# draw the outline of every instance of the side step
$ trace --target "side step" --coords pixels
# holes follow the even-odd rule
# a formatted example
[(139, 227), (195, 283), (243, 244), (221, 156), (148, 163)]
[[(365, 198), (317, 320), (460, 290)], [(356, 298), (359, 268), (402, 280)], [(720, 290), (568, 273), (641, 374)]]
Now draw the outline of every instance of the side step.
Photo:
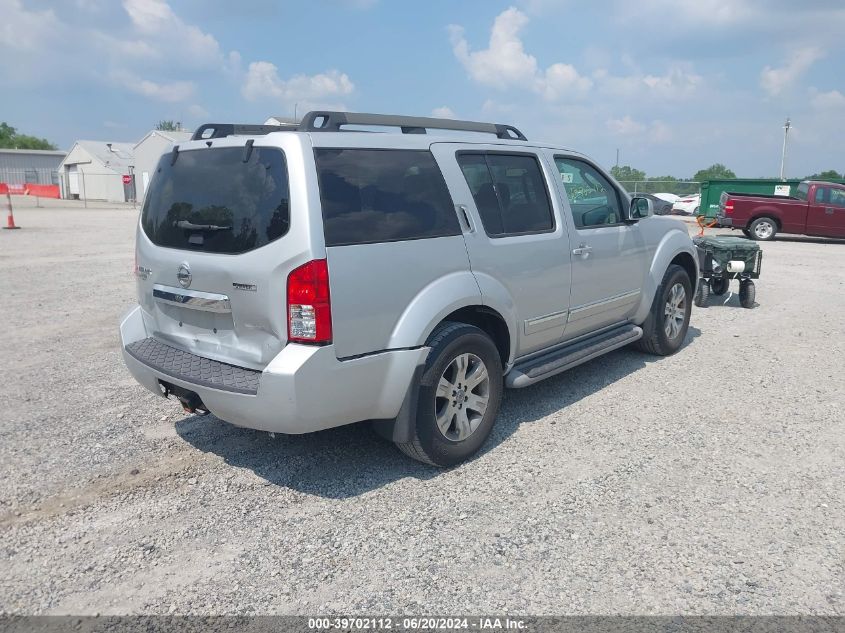
[(625, 325), (553, 351), (541, 356), (516, 364), (505, 378), (505, 386), (511, 388), (523, 388), (564, 371), (640, 339), (644, 333), (639, 326)]

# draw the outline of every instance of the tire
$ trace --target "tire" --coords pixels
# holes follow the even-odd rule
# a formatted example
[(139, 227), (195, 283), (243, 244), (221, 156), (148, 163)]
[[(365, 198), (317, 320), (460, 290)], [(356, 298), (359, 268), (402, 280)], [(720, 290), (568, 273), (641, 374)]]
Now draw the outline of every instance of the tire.
[[(488, 438), (499, 409), (503, 389), (501, 357), (494, 343), (489, 336), (477, 327), (462, 323), (444, 322), (435, 329), (427, 343), (430, 349), (420, 384), (418, 402), (411, 442), (397, 443), (397, 447), (405, 454), (419, 461), (438, 467), (449, 467), (464, 461), (477, 452)], [(480, 379), (479, 367), (486, 371), (486, 379), (471, 388), (465, 377)], [(485, 410), (479, 411), (486, 398)], [(457, 404), (462, 395), (465, 401)]]
[(694, 302), (697, 307), (707, 307), (710, 289), (709, 283), (704, 279), (700, 279), (694, 298)]
[(751, 309), (755, 306), (756, 290), (755, 284), (751, 280), (740, 282), (740, 288), (739, 295), (740, 303), (744, 308)]
[(752, 239), (752, 235), (748, 228), (744, 228), (740, 230), (742, 231), (742, 232), (747, 238)]
[(764, 216), (756, 219), (749, 225), (748, 229), (750, 238), (757, 241), (769, 241), (773, 239), (776, 234), (778, 229), (776, 221), (769, 217)]
[(729, 289), (730, 285), (730, 279), (726, 278), (713, 278), (710, 282), (710, 291), (713, 295), (717, 296), (721, 296), (725, 294)]
[(676, 352), (682, 345), (688, 329), (692, 305), (692, 284), (686, 272), (681, 266), (673, 264), (669, 266), (657, 291), (649, 314), (642, 326), (643, 336), (636, 344), (640, 350), (656, 355), (667, 356)]

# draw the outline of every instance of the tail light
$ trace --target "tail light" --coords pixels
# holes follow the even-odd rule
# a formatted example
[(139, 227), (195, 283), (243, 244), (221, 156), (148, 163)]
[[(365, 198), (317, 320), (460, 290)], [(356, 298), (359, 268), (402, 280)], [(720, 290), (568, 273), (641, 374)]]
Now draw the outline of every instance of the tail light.
[(332, 342), (332, 328), (328, 270), (326, 260), (313, 260), (293, 270), (289, 275), (287, 282), (288, 334), (289, 342), (325, 344)]
[(729, 215), (733, 213), (734, 209), (734, 201), (729, 199), (725, 202), (724, 207), (724, 211), (726, 215)]

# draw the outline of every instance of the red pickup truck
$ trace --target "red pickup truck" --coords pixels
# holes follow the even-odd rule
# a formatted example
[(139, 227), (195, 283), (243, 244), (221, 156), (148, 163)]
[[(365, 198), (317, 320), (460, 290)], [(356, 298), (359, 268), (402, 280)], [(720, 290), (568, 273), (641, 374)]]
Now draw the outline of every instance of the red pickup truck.
[(726, 192), (722, 194), (716, 220), (719, 226), (740, 229), (751, 239), (763, 241), (771, 240), (780, 232), (813, 236), (845, 238), (845, 185), (818, 181), (804, 181), (799, 184), (795, 197), (730, 193)]

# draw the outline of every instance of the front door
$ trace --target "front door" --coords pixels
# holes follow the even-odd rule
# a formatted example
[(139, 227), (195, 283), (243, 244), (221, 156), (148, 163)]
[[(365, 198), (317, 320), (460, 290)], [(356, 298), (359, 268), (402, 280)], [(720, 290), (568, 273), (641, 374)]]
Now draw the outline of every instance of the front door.
[(471, 267), (482, 293), (482, 301), (491, 306), (498, 304), (503, 311), (510, 311), (517, 329), (516, 356), (525, 356), (562, 340), (568, 315), (570, 275), (570, 247), (566, 227), (562, 221), (560, 201), (551, 182), (554, 175), (540, 155), (528, 148), (510, 148), (494, 145), (463, 145), (452, 143), (436, 143), (432, 148), (449, 186), (460, 217), (465, 216), (464, 234)]
[(572, 282), (570, 300), (570, 313), (565, 335), (568, 339), (627, 320), (637, 307), (648, 268), (648, 252), (638, 224), (624, 223), (624, 210), (629, 201), (599, 169), (581, 157), (560, 154), (549, 151), (549, 158), (557, 168), (559, 189), (566, 200), (568, 218), (571, 223), (572, 267)]
[(808, 201), (807, 224), (807, 234), (831, 237), (845, 237), (845, 190), (839, 188), (827, 186), (817, 186), (812, 200)]

